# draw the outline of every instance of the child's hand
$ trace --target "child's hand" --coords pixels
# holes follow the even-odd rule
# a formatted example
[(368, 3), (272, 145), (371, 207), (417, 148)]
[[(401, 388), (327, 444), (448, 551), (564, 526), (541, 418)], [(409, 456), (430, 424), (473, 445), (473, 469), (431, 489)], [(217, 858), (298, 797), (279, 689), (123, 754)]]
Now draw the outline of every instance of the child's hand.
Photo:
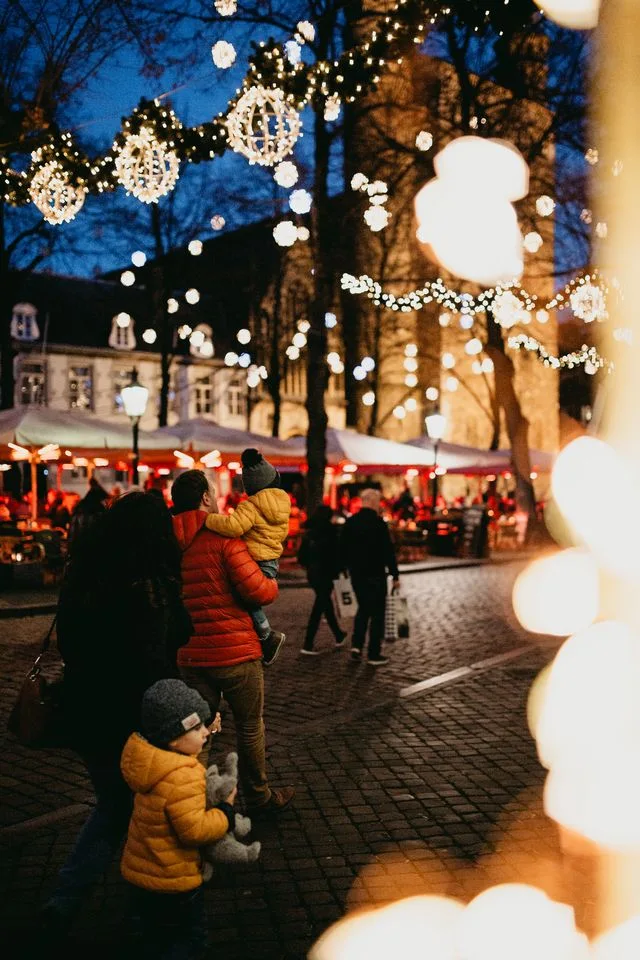
[(234, 787), (230, 794), (225, 798), (225, 802), (231, 805), (234, 805), (237, 795), (237, 787)]
[(210, 734), (216, 734), (221, 732), (222, 728), (221, 718), (221, 714), (217, 711), (214, 721), (210, 724), (209, 729)]

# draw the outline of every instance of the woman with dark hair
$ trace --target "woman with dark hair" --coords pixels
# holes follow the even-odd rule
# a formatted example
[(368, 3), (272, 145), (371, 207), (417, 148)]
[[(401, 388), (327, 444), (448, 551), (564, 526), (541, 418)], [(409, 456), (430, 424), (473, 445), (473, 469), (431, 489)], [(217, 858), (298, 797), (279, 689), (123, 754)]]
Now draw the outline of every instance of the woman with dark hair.
[(333, 582), (340, 572), (338, 527), (333, 521), (333, 511), (329, 506), (321, 505), (316, 510), (305, 526), (305, 531), (298, 555), (298, 560), (302, 566), (306, 568), (308, 581), (315, 593), (315, 600), (309, 617), (304, 644), (300, 652), (307, 655), (316, 655), (320, 652), (314, 649), (314, 640), (323, 614), (335, 638), (336, 647), (340, 647), (344, 644), (347, 634), (341, 628), (337, 620), (332, 599)]
[(114, 502), (76, 542), (61, 591), (57, 616), (58, 647), (64, 663), (64, 700), (71, 742), (87, 766), (97, 801), (58, 877), (56, 889), (43, 910), (42, 929), (48, 935), (65, 935), (93, 883), (107, 868), (127, 830), (133, 798), (120, 773), (120, 757), (124, 743), (137, 726), (142, 693), (157, 680), (177, 676), (176, 651), (189, 640), (193, 625), (181, 601), (180, 554), (168, 510), (155, 496), (133, 491)]

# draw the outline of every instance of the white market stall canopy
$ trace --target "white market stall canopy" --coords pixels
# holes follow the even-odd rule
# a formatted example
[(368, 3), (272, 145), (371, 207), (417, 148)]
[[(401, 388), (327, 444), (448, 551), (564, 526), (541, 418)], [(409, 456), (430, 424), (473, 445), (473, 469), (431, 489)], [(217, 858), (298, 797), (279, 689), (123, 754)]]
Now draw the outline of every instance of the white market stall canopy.
[[(5, 446), (11, 442), (26, 447), (42, 447), (49, 444), (57, 444), (62, 449), (68, 448), (74, 453), (115, 451), (128, 452), (132, 445), (131, 423), (125, 417), (118, 423), (104, 420), (87, 413), (54, 410), (43, 407), (34, 408), (26, 406), (0, 412), (0, 445)], [(157, 437), (158, 432), (147, 432), (140, 430), (139, 444), (141, 451), (150, 452), (166, 449), (172, 442), (179, 443), (179, 437), (166, 434)]]
[[(352, 464), (363, 469), (383, 471), (392, 468), (403, 467), (425, 468), (432, 464), (432, 460), (427, 452), (409, 445), (381, 438), (359, 433), (353, 430), (329, 428), (327, 432), (327, 460), (330, 465), (339, 465)], [(306, 438), (298, 436), (286, 441), (286, 446), (304, 461), (306, 455)]]
[(214, 421), (201, 418), (196, 418), (180, 422), (170, 427), (161, 428), (150, 434), (158, 443), (164, 438), (163, 446), (167, 449), (179, 449), (185, 453), (194, 452), (205, 454), (216, 449), (223, 458), (234, 457), (239, 458), (243, 450), (249, 447), (255, 447), (268, 459), (284, 463), (291, 463), (297, 456), (285, 441), (274, 438), (232, 428), (222, 426)]
[[(438, 449), (438, 465), (444, 467), (450, 473), (482, 475), (496, 474), (509, 471), (512, 467), (511, 449), (487, 450), (440, 441)], [(555, 458), (553, 454), (543, 451), (529, 450), (532, 471), (543, 473), (550, 472)], [(433, 465), (433, 441), (424, 436), (409, 442), (408, 445), (422, 449), (430, 455), (430, 464)]]

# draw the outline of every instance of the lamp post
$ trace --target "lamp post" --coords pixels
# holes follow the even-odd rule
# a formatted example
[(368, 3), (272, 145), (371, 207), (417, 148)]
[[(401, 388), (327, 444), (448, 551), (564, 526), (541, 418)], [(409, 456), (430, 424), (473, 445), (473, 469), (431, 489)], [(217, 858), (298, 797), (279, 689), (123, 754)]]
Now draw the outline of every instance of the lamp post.
[(445, 416), (437, 410), (425, 417), (425, 422), (428, 438), (433, 442), (434, 456), (434, 472), (432, 486), (433, 512), (435, 514), (437, 505), (438, 487), (438, 476), (437, 472), (438, 462), (438, 454), (439, 444), (445, 434), (447, 423)]
[(139, 443), (139, 421), (146, 411), (149, 390), (138, 382), (137, 368), (132, 369), (130, 383), (122, 389), (121, 393), (124, 409), (132, 424), (133, 442), (132, 480), (134, 485), (138, 485)]

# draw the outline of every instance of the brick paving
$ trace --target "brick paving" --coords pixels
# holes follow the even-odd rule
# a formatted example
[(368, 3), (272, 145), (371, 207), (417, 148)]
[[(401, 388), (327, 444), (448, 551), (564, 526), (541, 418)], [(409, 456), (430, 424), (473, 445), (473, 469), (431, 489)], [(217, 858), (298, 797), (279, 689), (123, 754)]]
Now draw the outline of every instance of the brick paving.
[[(426, 572), (405, 578), (412, 623), (412, 638), (387, 648), (393, 662), (382, 671), (351, 662), (346, 651), (335, 651), (325, 626), (317, 639), (323, 656), (304, 658), (298, 652), (312, 596), (308, 589), (284, 590), (272, 611), (272, 624), (287, 630), (288, 640), (277, 664), (265, 673), (270, 776), (274, 784), (294, 783), (298, 791), (295, 806), (274, 823), (257, 825), (253, 835), (264, 843), (260, 862), (240, 872), (221, 871), (207, 893), (212, 957), (298, 960), (322, 931), (347, 910), (418, 892), (437, 892), (466, 897), (491, 882), (527, 878), (558, 894), (574, 893), (575, 879), (560, 862), (555, 831), (542, 814), (540, 797), (543, 778), (525, 722), (526, 691), (535, 673), (553, 652), (551, 643), (536, 644), (518, 627), (510, 608), (510, 589), (520, 563)], [(3, 927), (22, 937), (53, 881), (92, 799), (82, 766), (66, 751), (25, 751), (5, 732), (8, 707), (48, 620), (43, 617), (4, 620), (0, 625), (0, 665), (3, 687), (0, 709), (3, 743), (0, 777), (2, 795), (0, 897)], [(77, 925), (68, 956), (135, 956), (136, 950), (126, 922), (126, 893), (115, 862)], [(408, 697), (399, 695), (409, 685), (509, 651), (530, 643), (530, 652), (518, 659)], [(233, 725), (230, 719), (216, 745), (221, 754), (233, 744)]]

